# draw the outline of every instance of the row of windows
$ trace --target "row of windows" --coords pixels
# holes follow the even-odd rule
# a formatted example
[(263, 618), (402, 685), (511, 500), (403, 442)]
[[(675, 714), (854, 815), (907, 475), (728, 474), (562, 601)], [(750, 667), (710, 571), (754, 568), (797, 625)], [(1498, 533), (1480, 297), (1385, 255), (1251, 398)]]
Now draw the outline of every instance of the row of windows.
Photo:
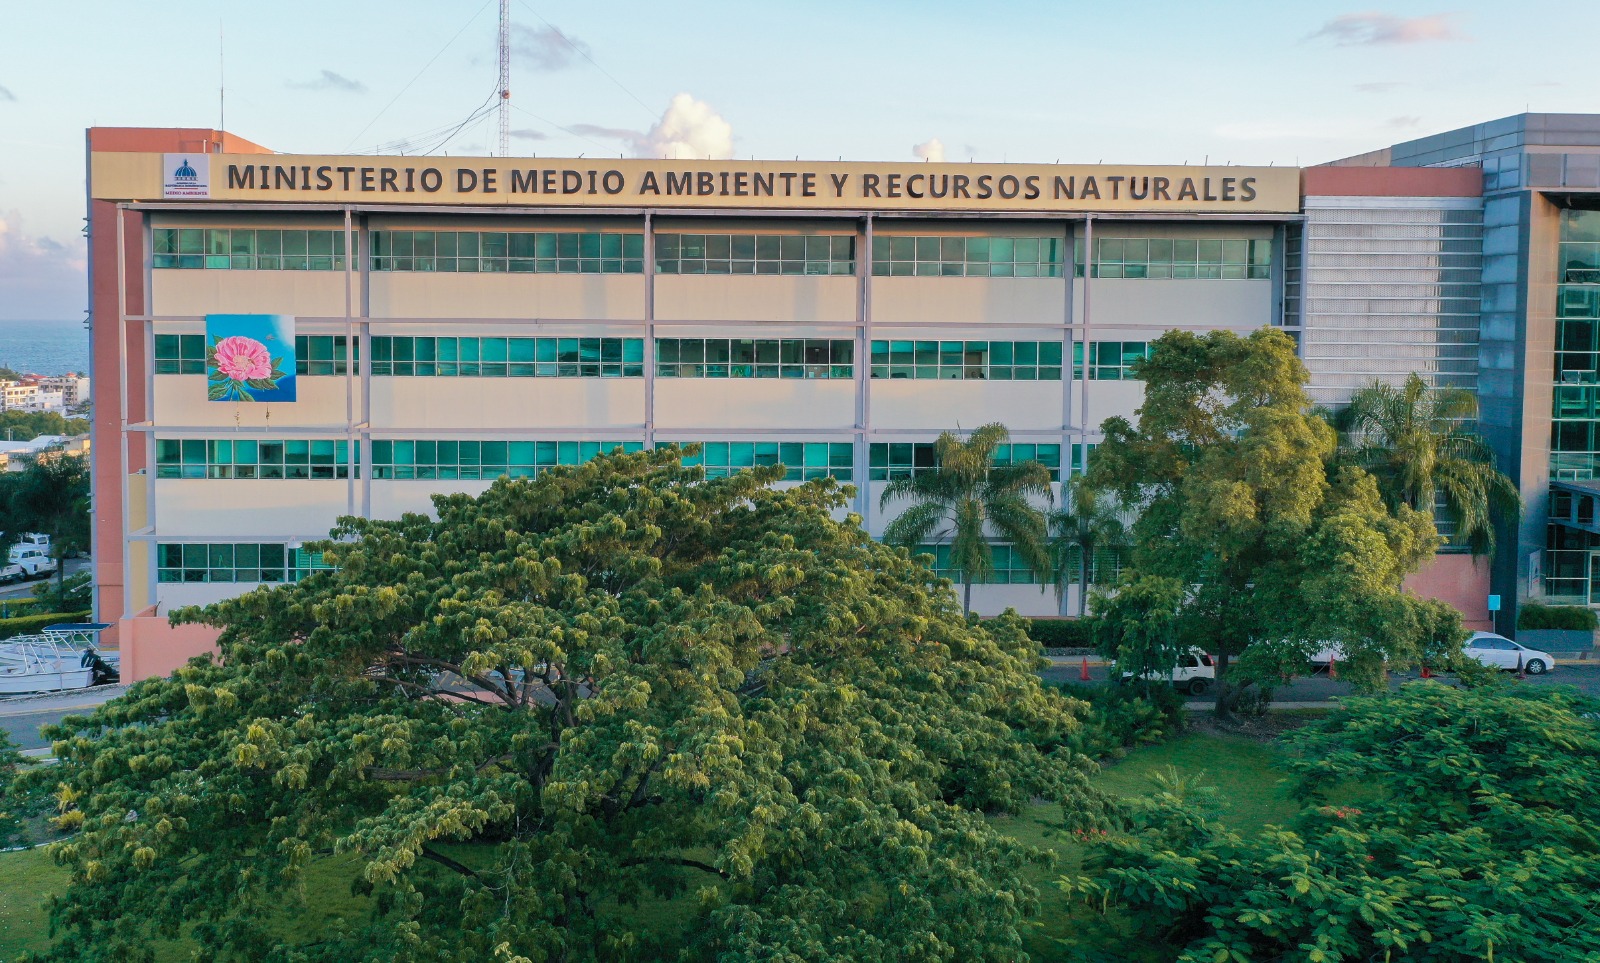
[(416, 272), (569, 274), (574, 273), (638, 274), (643, 272), (643, 234), (596, 232), (396, 231), (372, 231), (372, 266), (375, 271)]
[(824, 275), (849, 276), (855, 273), (854, 236), (844, 235), (658, 234), (655, 239), (655, 263), (657, 272), (664, 274), (714, 275)]
[(873, 274), (877, 276), (964, 277), (1061, 277), (1064, 239), (1051, 237), (884, 236), (875, 238), (873, 244)]
[(1560, 282), (1572, 284), (1600, 284), (1600, 242), (1582, 241), (1562, 241), (1559, 246)]
[[(875, 482), (909, 477), (937, 470), (936, 445), (930, 442), (893, 442), (869, 444), (869, 478)], [(1062, 444), (1011, 443), (998, 446), (992, 464), (999, 466), (1008, 466), (1028, 461), (1037, 461), (1049, 469), (1052, 480), (1060, 480)]]
[[(1093, 276), (1101, 278), (1160, 279), (1213, 279), (1236, 280), (1270, 278), (1272, 241), (1268, 240), (1148, 238), (1095, 238), (1096, 255)], [(1080, 254), (1078, 274), (1082, 276)]]
[(373, 376), (504, 377), (643, 377), (643, 341), (638, 338), (572, 337), (406, 337), (375, 336), (371, 340)]
[(1028, 381), (1038, 380), (1059, 381), (1062, 376), (1062, 343), (1058, 341), (908, 341), (872, 341), (872, 378)]
[[(292, 440), (210, 439), (156, 439), (157, 478), (214, 479), (348, 479), (352, 471), (350, 442), (340, 439)], [(359, 462), (359, 442), (354, 452)]]
[[(389, 272), (638, 274), (643, 272), (644, 238), (641, 233), (557, 231), (450, 231), (380, 230), (371, 232), (372, 270)], [(663, 233), (655, 236), (655, 269), (662, 274), (847, 276), (855, 274), (855, 236), (846, 235), (706, 234)], [(260, 270), (344, 270), (343, 230), (220, 228), (160, 228), (153, 230), (153, 266), (158, 268)], [(959, 277), (1060, 277), (1065, 241), (1057, 237), (881, 236), (873, 242), (872, 273), (878, 276)], [(1262, 239), (1096, 238), (1095, 278), (1264, 279), (1270, 277), (1271, 241)], [(1573, 256), (1595, 273), (1589, 244), (1573, 242)], [(1075, 253), (1078, 277), (1084, 273), (1080, 238)]]
[(684, 464), (702, 466), (708, 478), (726, 477), (741, 470), (782, 464), (787, 468), (785, 480), (798, 481), (831, 476), (841, 481), (851, 481), (853, 477), (853, 444), (849, 442), (702, 442), (700, 453), (684, 457)]
[(503, 475), (514, 477), (533, 477), (542, 469), (562, 465), (583, 464), (603, 452), (643, 450), (642, 442), (571, 441), (373, 440), (372, 445), (372, 472), (375, 479), (411, 480), (418, 479), (492, 480)]
[(297, 581), (316, 569), (328, 569), (320, 553), (313, 553), (279, 543), (159, 543), (157, 547), (158, 581), (168, 583), (276, 583)]
[(152, 267), (157, 268), (256, 270), (301, 270), (328, 271), (344, 269), (345, 237), (343, 230), (262, 229), (246, 228), (157, 228), (152, 231)]
[[(474, 337), (372, 337), (373, 376), (504, 377), (643, 377), (643, 342), (640, 338)], [(847, 379), (853, 377), (853, 341), (842, 339), (695, 339), (663, 338), (656, 341), (658, 378), (786, 378)], [(1057, 341), (873, 341), (871, 377), (895, 379), (1061, 380), (1062, 344)], [(345, 375), (350, 364), (345, 336), (296, 336), (296, 370), (299, 375)], [(155, 335), (155, 374), (205, 374), (205, 335)], [(1132, 380), (1131, 364), (1149, 355), (1148, 342), (1093, 342), (1090, 380)], [(1083, 378), (1083, 344), (1074, 344), (1074, 379)]]
[[(205, 374), (206, 358), (206, 336), (198, 334), (156, 335), (154, 339), (154, 370), (156, 374)], [(297, 335), (295, 339), (296, 347), (296, 374), (301, 375), (343, 375), (347, 372), (348, 360), (347, 342), (344, 336)]]
[(656, 341), (657, 376), (665, 378), (782, 378), (847, 379), (853, 377), (854, 341), (843, 339), (732, 339), (661, 338)]
[[(995, 571), (993, 575), (973, 584), (1039, 584), (1045, 581), (1038, 572), (1033, 571), (1011, 545), (996, 544), (991, 546)], [(1089, 580), (1092, 585), (1112, 585), (1118, 581), (1126, 559), (1118, 551), (1102, 549), (1095, 552), (1089, 564)], [(919, 546), (914, 554), (929, 554), (934, 556), (933, 570), (940, 576), (959, 582), (962, 575), (951, 562), (951, 547), (947, 544)], [(1081, 563), (1081, 549), (1074, 547), (1067, 552), (1066, 569), (1070, 581), (1076, 582)]]

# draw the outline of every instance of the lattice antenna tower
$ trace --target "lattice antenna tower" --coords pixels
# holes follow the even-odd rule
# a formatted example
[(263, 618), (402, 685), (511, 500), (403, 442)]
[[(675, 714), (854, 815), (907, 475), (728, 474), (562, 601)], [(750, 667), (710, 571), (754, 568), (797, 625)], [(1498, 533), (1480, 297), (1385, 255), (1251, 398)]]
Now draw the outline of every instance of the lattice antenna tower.
[(498, 41), (499, 87), (499, 106), (498, 111), (499, 131), (499, 157), (509, 156), (510, 112), (510, 0), (500, 0), (500, 11)]

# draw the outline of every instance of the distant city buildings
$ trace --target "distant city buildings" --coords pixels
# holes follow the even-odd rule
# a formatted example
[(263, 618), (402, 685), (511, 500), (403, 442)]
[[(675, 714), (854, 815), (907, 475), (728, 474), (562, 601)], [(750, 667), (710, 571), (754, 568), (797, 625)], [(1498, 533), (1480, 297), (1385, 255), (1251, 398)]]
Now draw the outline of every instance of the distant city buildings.
[(28, 373), (16, 379), (0, 378), (0, 410), (41, 411), (52, 411), (65, 414), (88, 402), (90, 393), (90, 379), (75, 373), (59, 376), (45, 376)]
[(77, 436), (42, 435), (27, 441), (0, 440), (0, 472), (20, 472), (36, 462), (48, 462), (59, 457), (84, 457), (90, 452), (90, 436), (86, 433)]

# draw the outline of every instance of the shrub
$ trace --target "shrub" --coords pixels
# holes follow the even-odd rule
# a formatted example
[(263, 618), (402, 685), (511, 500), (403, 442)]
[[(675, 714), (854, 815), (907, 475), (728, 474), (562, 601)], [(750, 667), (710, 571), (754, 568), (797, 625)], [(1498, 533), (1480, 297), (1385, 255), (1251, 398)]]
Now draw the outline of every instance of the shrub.
[(1583, 606), (1554, 606), (1528, 601), (1519, 608), (1517, 629), (1536, 630), (1546, 629), (1553, 630), (1594, 631), (1599, 623), (1595, 611)]
[(1170, 685), (1152, 685), (1146, 693), (1142, 686), (1097, 686), (1063, 683), (1058, 686), (1063, 695), (1089, 703), (1089, 709), (1069, 741), (1073, 749), (1096, 759), (1120, 756), (1133, 747), (1162, 741), (1180, 732), (1184, 726), (1184, 697)]
[(91, 614), (88, 610), (68, 613), (49, 613), (0, 619), (0, 639), (7, 639), (18, 635), (37, 634), (43, 627), (59, 623), (81, 622), (89, 618)]
[(31, 611), (37, 611), (37, 599), (30, 597), (24, 597), (0, 600), (0, 620), (27, 614)]
[(1088, 620), (1072, 619), (1056, 619), (1034, 618), (1029, 620), (1028, 635), (1042, 648), (1092, 648), (1093, 644), (1090, 636)]

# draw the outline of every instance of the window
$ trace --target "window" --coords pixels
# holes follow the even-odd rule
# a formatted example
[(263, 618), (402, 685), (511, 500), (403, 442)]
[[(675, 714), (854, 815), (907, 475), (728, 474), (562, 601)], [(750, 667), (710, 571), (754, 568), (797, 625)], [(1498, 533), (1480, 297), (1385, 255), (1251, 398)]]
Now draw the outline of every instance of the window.
[[(351, 443), (343, 439), (286, 440), (276, 439), (156, 439), (157, 479), (345, 479), (359, 476), (359, 465), (351, 465)], [(359, 463), (359, 443), (355, 443), (354, 455)]]
[[(853, 444), (849, 442), (700, 442), (700, 454), (686, 456), (683, 460), (684, 465), (701, 465), (708, 478), (726, 477), (738, 471), (758, 466), (785, 465), (785, 481), (801, 481), (830, 476), (841, 481), (851, 481), (853, 476)], [(680, 445), (696, 444), (691, 442), (673, 442)]]
[[(872, 443), (869, 447), (869, 480), (880, 481), (909, 477), (936, 469), (935, 443), (891, 442), (887, 443)], [(1041, 462), (1050, 472), (1052, 480), (1060, 481), (1061, 444), (1012, 444), (998, 446), (993, 462), (996, 466), (1008, 466), (1030, 460)]]
[[(1149, 357), (1151, 349), (1148, 342), (1092, 342), (1090, 346), (1093, 359), (1089, 374), (1089, 380), (1139, 380), (1132, 369), (1134, 363)], [(1073, 376), (1075, 380), (1083, 380), (1083, 342), (1073, 344), (1074, 363)]]
[(639, 274), (643, 272), (643, 233), (565, 232), (508, 232), (383, 230), (370, 233), (373, 271), (412, 272), (583, 274)]
[(244, 228), (157, 228), (152, 231), (152, 267), (175, 269), (296, 270), (328, 271), (344, 270), (345, 236), (343, 229), (326, 230)]
[(371, 338), (373, 376), (502, 377), (643, 377), (642, 338), (568, 337), (382, 337)]
[(598, 441), (408, 440), (372, 440), (372, 474), (375, 479), (408, 480), (492, 480), (504, 475), (530, 479), (543, 469), (560, 465), (579, 465), (604, 452), (643, 450), (643, 442)]
[[(348, 362), (347, 339), (343, 336), (296, 335), (296, 374), (309, 376), (342, 375), (347, 374)], [(206, 336), (201, 334), (159, 335), (154, 336), (154, 374), (205, 374), (206, 356)]]
[(157, 545), (158, 581), (166, 583), (190, 582), (211, 583), (278, 583), (299, 580), (314, 571), (330, 569), (319, 553), (308, 552), (279, 543), (162, 543)]
[[(996, 544), (992, 546), (994, 571), (990, 576), (975, 584), (1040, 584), (1042, 578), (1025, 563), (1020, 555), (1010, 544)], [(948, 544), (918, 546), (912, 555), (929, 554), (934, 556), (933, 569), (937, 575), (959, 582), (962, 578), (950, 561), (951, 550)]]
[[(1272, 241), (1264, 239), (1178, 238), (1095, 238), (1095, 278), (1157, 279), (1270, 279)], [(1075, 244), (1076, 275), (1083, 276), (1081, 237)]]
[(1058, 341), (872, 341), (872, 378), (907, 379), (952, 379), (1018, 381), (1060, 381), (1062, 376), (1062, 344)]
[(848, 276), (855, 274), (854, 237), (850, 235), (698, 234), (662, 233), (655, 236), (656, 271), (663, 274), (708, 275), (817, 275)]
[(962, 277), (1061, 277), (1063, 238), (1030, 236), (998, 237), (976, 236), (908, 236), (876, 235), (872, 241), (873, 275), (878, 276)]
[[(1091, 559), (1089, 576), (1091, 585), (1114, 585), (1118, 580), (1126, 560), (1120, 552), (1110, 549), (1097, 549)], [(1069, 582), (1076, 583), (1080, 570), (1082, 551), (1079, 546), (1073, 546), (1068, 549), (1065, 565), (1065, 575)]]
[(663, 338), (656, 341), (657, 376), (664, 378), (795, 378), (848, 379), (854, 376), (853, 356), (854, 344), (852, 340), (794, 339), (721, 339)]
[(1087, 469), (1087, 461), (1097, 447), (1098, 443), (1079, 443), (1071, 444), (1071, 453), (1070, 474), (1075, 475), (1084, 473)]

